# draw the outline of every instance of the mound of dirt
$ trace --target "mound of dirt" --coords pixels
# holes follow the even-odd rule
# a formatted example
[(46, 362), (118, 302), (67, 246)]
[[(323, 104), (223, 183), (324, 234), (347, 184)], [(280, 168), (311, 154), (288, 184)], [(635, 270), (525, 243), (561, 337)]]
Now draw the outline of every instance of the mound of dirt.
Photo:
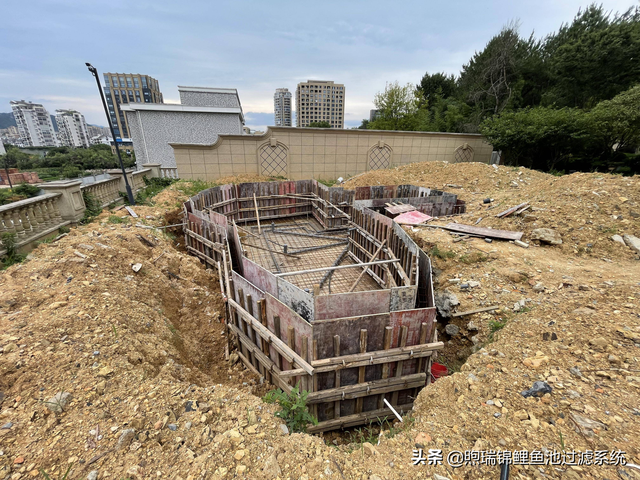
[[(469, 213), (454, 220), (472, 225), (481, 216), (480, 226), (524, 230), (526, 240), (535, 227), (554, 227), (565, 241), (560, 246), (536, 245), (523, 249), (511, 243), (474, 238), (459, 242), (441, 229), (418, 229), (408, 231), (433, 258), (437, 292), (447, 290), (458, 297), (457, 313), (495, 305), (496, 310), (451, 319), (457, 330), (438, 326), (446, 351), (437, 359), (452, 372), (421, 392), (409, 417), (375, 435), (365, 428), (350, 437), (298, 435), (286, 435), (283, 421), (273, 415), (279, 408), (259, 400), (265, 389), (253, 375), (223, 359), (227, 340), (220, 318), (224, 309), (217, 274), (174, 247), (183, 240), (135, 224), (160, 225), (180, 218), (176, 210), (185, 197), (178, 182), (156, 196), (154, 205), (133, 207), (141, 219), (131, 219), (125, 210), (106, 213), (54, 243), (40, 245), (25, 262), (0, 273), (0, 478), (17, 480), (41, 476), (40, 469), (58, 479), (71, 467), (68, 478), (283, 479), (311, 479), (498, 478), (499, 468), (491, 463), (496, 451), (542, 451), (543, 464), (512, 466), (512, 478), (634, 478), (633, 469), (619, 465), (593, 465), (597, 450), (613, 464), (617, 449), (625, 452), (627, 463), (640, 463), (639, 391), (640, 387), (640, 267), (633, 252), (609, 239), (613, 231), (638, 235), (638, 179), (591, 173), (557, 177), (522, 169), (471, 164), (432, 164), (413, 165), (385, 172), (370, 172), (347, 185), (408, 183), (454, 191), (468, 202)], [(446, 461), (450, 451), (489, 450), (483, 465), (467, 465), (454, 469)], [(443, 463), (413, 465), (414, 448), (443, 451)], [(497, 219), (495, 213), (525, 201), (531, 202), (533, 220), (522, 216)], [(549, 464), (552, 452), (580, 451), (573, 464)], [(546, 382), (552, 391), (541, 397), (522, 396), (537, 381)], [(481, 202), (486, 196), (495, 200), (487, 206)]]

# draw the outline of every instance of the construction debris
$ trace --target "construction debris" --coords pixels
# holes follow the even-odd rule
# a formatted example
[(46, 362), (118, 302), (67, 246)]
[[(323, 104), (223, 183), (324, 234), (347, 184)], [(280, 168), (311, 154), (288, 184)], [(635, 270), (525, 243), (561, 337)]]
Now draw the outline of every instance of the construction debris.
[(496, 215), (496, 217), (500, 218), (504, 218), (509, 216), (517, 211), (523, 207), (528, 206), (528, 202), (525, 202), (510, 208)]
[(123, 207), (125, 208), (130, 215), (130, 216), (134, 218), (138, 218), (138, 216), (134, 210), (130, 207), (128, 206)]
[(404, 213), (394, 218), (394, 221), (399, 224), (408, 225), (419, 225), (429, 221), (434, 218), (418, 211), (409, 211), (411, 212)]
[(523, 237), (523, 232), (516, 232), (512, 231), (478, 227), (462, 224), (450, 223), (444, 226), (437, 226), (440, 228), (451, 231), (460, 232), (480, 237), (507, 240), (519, 240)]

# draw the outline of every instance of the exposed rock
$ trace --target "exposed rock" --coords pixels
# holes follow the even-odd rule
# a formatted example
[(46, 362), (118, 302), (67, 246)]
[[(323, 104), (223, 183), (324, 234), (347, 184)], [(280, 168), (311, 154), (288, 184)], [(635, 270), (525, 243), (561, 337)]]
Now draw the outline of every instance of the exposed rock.
[(459, 333), (460, 329), (457, 325), (453, 324), (447, 324), (445, 328), (445, 331), (448, 335), (453, 336), (457, 335)]
[(544, 292), (545, 290), (545, 288), (543, 284), (539, 282), (533, 286), (533, 291), (539, 293)]
[(535, 381), (531, 389), (527, 390), (521, 392), (521, 395), (526, 398), (531, 396), (540, 397), (547, 393), (551, 393), (553, 389), (550, 385), (545, 382), (541, 381)]
[(467, 325), (467, 330), (470, 331), (478, 331), (481, 329), (472, 321), (470, 321)]
[(626, 246), (625, 242), (622, 236), (618, 235), (614, 235), (610, 238), (615, 242), (622, 244), (620, 245)]
[(46, 407), (50, 410), (55, 413), (62, 413), (71, 401), (73, 397), (70, 392), (59, 392), (51, 398), (45, 402)]
[(287, 435), (289, 434), (289, 430), (287, 426), (284, 424), (280, 424), (279, 427), (281, 431), (282, 435)]
[(4, 353), (9, 353), (14, 351), (18, 349), (17, 345), (14, 343), (10, 343), (6, 345), (5, 345), (3, 349)]
[(593, 420), (585, 416), (580, 415), (570, 411), (570, 416), (575, 422), (578, 426), (576, 429), (580, 434), (580, 430), (584, 435), (591, 436), (595, 434), (594, 430), (603, 430), (607, 427), (603, 423)]
[(460, 304), (459, 300), (456, 295), (446, 289), (444, 291), (436, 293), (435, 298), (435, 303), (439, 314), (444, 318), (451, 318), (452, 308)]
[(87, 476), (87, 480), (97, 480), (98, 478), (98, 473), (100, 473), (96, 470), (92, 470)]
[(447, 477), (445, 477), (434, 473), (433, 476), (433, 480), (451, 480)]
[(640, 253), (640, 238), (636, 237), (632, 235), (625, 234), (623, 237), (624, 241), (626, 245), (637, 253)]
[(276, 456), (272, 454), (271, 456), (267, 458), (265, 462), (262, 470), (264, 475), (269, 479), (274, 479), (280, 476), (282, 472), (279, 466)]
[(129, 446), (131, 442), (135, 436), (135, 429), (130, 428), (123, 430), (120, 436), (116, 445), (116, 449), (123, 449)]
[(531, 240), (537, 240), (543, 243), (554, 245), (559, 245), (563, 243), (560, 235), (554, 230), (547, 228), (539, 228), (532, 231), (531, 236)]
[(377, 450), (371, 443), (367, 442), (366, 442), (361, 446), (363, 446), (363, 450), (366, 456), (373, 456), (378, 454)]

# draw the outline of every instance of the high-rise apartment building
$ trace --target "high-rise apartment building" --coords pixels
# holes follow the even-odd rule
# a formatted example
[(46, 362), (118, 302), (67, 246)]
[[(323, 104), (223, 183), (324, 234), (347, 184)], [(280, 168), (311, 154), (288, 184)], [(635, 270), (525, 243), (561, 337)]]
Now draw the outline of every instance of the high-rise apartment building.
[(309, 123), (326, 121), (330, 124), (332, 128), (344, 128), (344, 114), (345, 88), (343, 84), (336, 84), (332, 81), (308, 80), (307, 82), (299, 83), (296, 90), (296, 127), (304, 127), (309, 125)]
[(160, 91), (158, 81), (148, 75), (132, 74), (104, 73), (104, 91), (112, 122), (114, 126), (116, 141), (130, 141), (131, 133), (127, 119), (120, 107), (122, 104), (137, 103), (163, 103), (163, 97)]
[(292, 95), (287, 88), (279, 88), (275, 90), (274, 99), (274, 106), (275, 126), (292, 126)]
[(22, 100), (20, 101), (12, 101), (10, 102), (23, 146), (58, 146), (59, 144), (50, 115), (43, 105)]
[(90, 146), (90, 138), (87, 125), (84, 117), (81, 113), (74, 110), (56, 110), (56, 123), (58, 127), (58, 137), (61, 144), (71, 147), (84, 147), (86, 148)]

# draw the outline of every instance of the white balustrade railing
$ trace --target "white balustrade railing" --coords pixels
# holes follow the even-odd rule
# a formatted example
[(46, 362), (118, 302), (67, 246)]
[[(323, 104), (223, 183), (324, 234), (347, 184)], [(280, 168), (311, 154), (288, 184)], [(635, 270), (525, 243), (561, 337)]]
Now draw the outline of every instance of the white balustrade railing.
[(178, 170), (177, 167), (161, 167), (160, 169), (162, 178), (168, 178), (177, 179), (179, 178), (178, 174)]
[(120, 199), (119, 188), (120, 179), (116, 178), (112, 178), (100, 181), (91, 184), (85, 185), (81, 187), (82, 191), (90, 194), (97, 198), (103, 208), (104, 207)]
[[(0, 240), (5, 233), (11, 233), (16, 235), (16, 242), (19, 247), (39, 237), (43, 236), (70, 222), (61, 219), (58, 203), (61, 193), (51, 193), (0, 206)], [(0, 253), (5, 249), (0, 243)]]

